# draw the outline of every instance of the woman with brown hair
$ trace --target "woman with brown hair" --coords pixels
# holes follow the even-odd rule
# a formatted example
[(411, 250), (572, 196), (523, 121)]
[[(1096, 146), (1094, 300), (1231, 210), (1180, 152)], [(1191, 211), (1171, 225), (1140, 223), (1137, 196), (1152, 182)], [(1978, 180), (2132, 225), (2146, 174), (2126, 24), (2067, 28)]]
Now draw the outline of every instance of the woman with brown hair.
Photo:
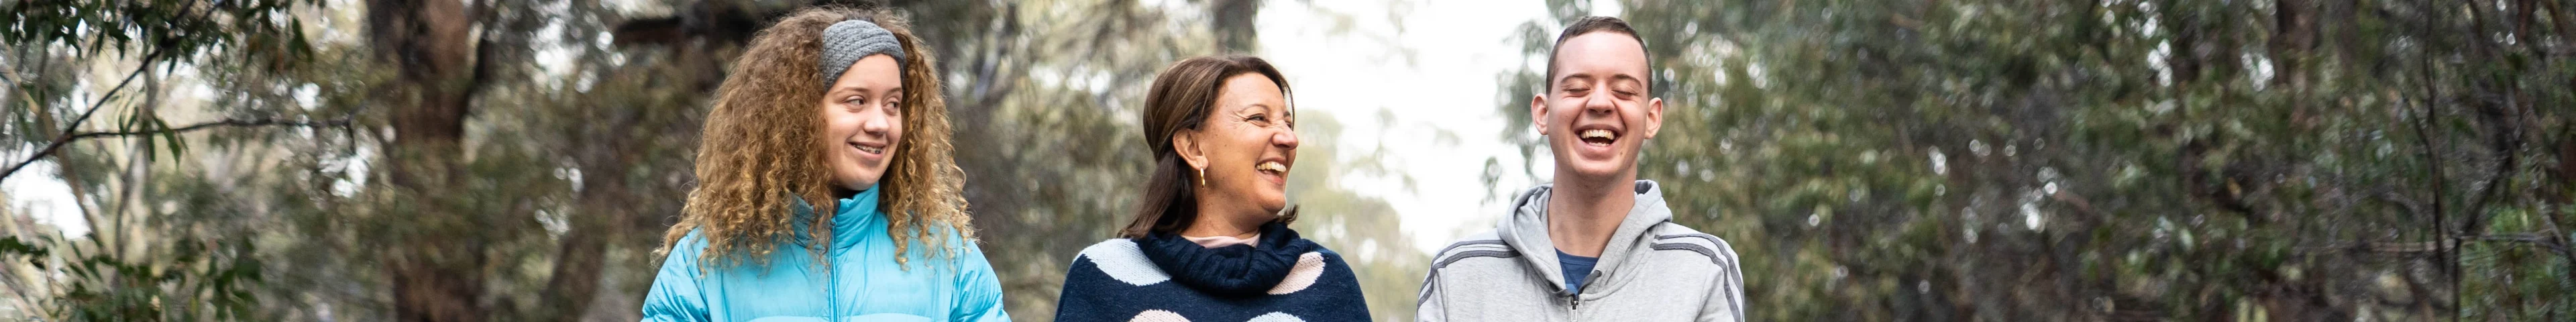
[(1086, 248), (1077, 257), (1067, 275), (1057, 313), (1057, 321), (1366, 321), (1370, 317), (1351, 268), (1335, 253), (1301, 237), (1287, 226), (1296, 216), (1286, 205), (1285, 182), (1300, 140), (1294, 130), (1294, 109), (1288, 100), (1289, 87), (1283, 75), (1263, 59), (1243, 56), (1197, 57), (1178, 62), (1159, 74), (1150, 89), (1140, 120), (1156, 164), (1133, 221), (1117, 237)]
[(932, 60), (903, 17), (891, 11), (827, 7), (799, 10), (759, 33), (732, 67), (733, 74), (721, 84), (707, 122), (695, 173), (700, 185), (689, 195), (682, 220), (666, 233), (665, 260), (643, 303), (642, 314), (647, 321), (743, 321), (764, 319), (1005, 321), (999, 284), (974, 239), (961, 193), (961, 172), (952, 160), (951, 132)]

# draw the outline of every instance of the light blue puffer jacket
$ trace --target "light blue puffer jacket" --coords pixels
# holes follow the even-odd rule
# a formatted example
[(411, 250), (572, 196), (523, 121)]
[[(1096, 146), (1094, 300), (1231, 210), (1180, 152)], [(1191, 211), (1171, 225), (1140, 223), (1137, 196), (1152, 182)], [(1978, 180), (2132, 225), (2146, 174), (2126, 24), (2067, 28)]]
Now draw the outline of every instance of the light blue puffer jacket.
[(642, 304), (643, 321), (1009, 321), (1001, 304), (1002, 290), (981, 250), (952, 233), (942, 234), (957, 252), (953, 258), (941, 257), (915, 242), (907, 251), (909, 267), (898, 266), (888, 222), (878, 208), (878, 189), (872, 188), (840, 202), (833, 223), (828, 267), (813, 265), (816, 257), (801, 245), (811, 242), (803, 232), (811, 221), (812, 207), (796, 200), (796, 245), (779, 245), (764, 265), (734, 264), (703, 271), (699, 262), (706, 243), (698, 231), (692, 231), (670, 251)]

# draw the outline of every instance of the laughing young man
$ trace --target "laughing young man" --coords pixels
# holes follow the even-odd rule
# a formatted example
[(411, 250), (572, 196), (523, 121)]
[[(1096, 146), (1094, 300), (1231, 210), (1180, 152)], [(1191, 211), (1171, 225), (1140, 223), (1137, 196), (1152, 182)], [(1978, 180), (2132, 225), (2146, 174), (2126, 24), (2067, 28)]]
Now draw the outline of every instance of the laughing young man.
[(1582, 17), (1566, 27), (1556, 41), (1550, 56), (1545, 91), (1531, 98), (1530, 113), (1554, 158), (1553, 183), (1530, 188), (1518, 195), (1508, 216), (1491, 232), (1474, 235), (1447, 247), (1437, 254), (1419, 297), (1418, 321), (1743, 321), (1742, 281), (1735, 253), (1724, 240), (1672, 222), (1658, 183), (1637, 179), (1639, 151), (1660, 129), (1664, 104), (1652, 95), (1650, 64), (1642, 38), (1620, 18)]

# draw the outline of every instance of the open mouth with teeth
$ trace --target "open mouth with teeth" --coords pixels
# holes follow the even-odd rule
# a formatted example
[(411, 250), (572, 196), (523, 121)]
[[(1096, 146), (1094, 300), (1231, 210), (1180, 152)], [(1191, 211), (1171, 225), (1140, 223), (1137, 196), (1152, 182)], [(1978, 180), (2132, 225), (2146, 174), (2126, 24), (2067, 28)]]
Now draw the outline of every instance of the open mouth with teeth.
[(857, 150), (871, 154), (876, 154), (880, 155), (884, 154), (885, 145), (876, 145), (857, 143), (850, 143), (849, 145)]
[(1608, 146), (1616, 142), (1619, 134), (1613, 131), (1604, 129), (1590, 129), (1580, 131), (1578, 134), (1579, 140), (1588, 145), (1599, 146)]
[(1267, 160), (1256, 164), (1254, 168), (1258, 173), (1264, 175), (1266, 179), (1277, 183), (1284, 184), (1285, 175), (1289, 170), (1289, 166), (1281, 161)]

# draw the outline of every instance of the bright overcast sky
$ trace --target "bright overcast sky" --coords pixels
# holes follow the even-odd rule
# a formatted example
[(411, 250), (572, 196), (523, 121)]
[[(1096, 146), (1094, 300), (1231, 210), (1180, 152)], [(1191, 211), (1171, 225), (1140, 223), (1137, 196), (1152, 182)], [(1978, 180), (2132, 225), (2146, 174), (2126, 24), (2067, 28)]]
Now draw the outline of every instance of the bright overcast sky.
[[(1546, 19), (1545, 3), (1537, 1), (1444, 0), (1373, 1), (1318, 1), (1268, 1), (1257, 22), (1262, 56), (1281, 68), (1295, 88), (1299, 109), (1328, 111), (1345, 125), (1337, 147), (1343, 156), (1364, 155), (1381, 143), (1391, 153), (1383, 160), (1392, 172), (1413, 177), (1418, 185), (1409, 191), (1401, 181), (1357, 175), (1343, 178), (1345, 188), (1387, 200), (1402, 217), (1402, 224), (1418, 248), (1432, 253), (1462, 235), (1488, 230), (1501, 216), (1509, 195), (1535, 183), (1521, 174), (1518, 151), (1499, 137), (1507, 121), (1496, 111), (1500, 76), (1523, 65), (1540, 62), (1522, 55), (1513, 35), (1522, 23)], [(1480, 178), (1487, 158), (1500, 157), (1505, 172), (1500, 187), (1485, 187)], [(1615, 3), (1595, 3), (1594, 12), (1616, 15)], [(1438, 140), (1439, 130), (1455, 134), (1456, 141)], [(1494, 193), (1504, 197), (1486, 201)]]

